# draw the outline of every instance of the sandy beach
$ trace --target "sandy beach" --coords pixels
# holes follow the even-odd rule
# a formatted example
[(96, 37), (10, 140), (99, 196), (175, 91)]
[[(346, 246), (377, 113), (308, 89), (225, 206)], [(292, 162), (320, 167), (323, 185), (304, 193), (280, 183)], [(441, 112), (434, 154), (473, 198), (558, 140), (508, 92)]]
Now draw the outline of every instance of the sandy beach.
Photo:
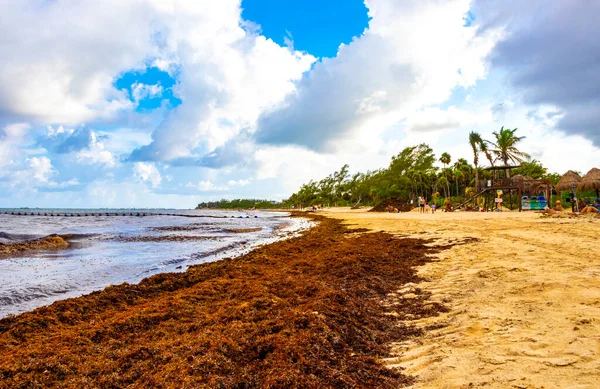
[(535, 213), (373, 213), (345, 208), (299, 214), (319, 223), (299, 237), (264, 246), (240, 257), (191, 267), (186, 273), (157, 274), (136, 285), (122, 284), (82, 297), (65, 300), (19, 315), (0, 319), (0, 387), (95, 388), (146, 388), (213, 387), (360, 388), (596, 388), (600, 377), (600, 260), (597, 248), (600, 219), (593, 217), (543, 217)]
[(414, 297), (416, 289), (432, 293), (428, 300), (444, 304), (450, 311), (439, 316), (416, 320), (403, 320), (428, 330), (423, 335), (392, 345), (398, 356), (386, 360), (388, 366), (405, 368), (404, 373), (417, 378), (412, 388), (598, 388), (600, 380), (600, 251), (597, 246), (600, 233), (600, 219), (589, 217), (567, 218), (546, 218), (532, 212), (418, 214), (414, 212), (398, 214), (369, 213), (364, 210), (333, 209), (323, 213), (329, 217), (342, 219), (352, 227), (388, 232), (397, 235), (433, 239), (432, 246), (473, 238), (468, 245), (458, 245), (434, 255), (435, 261), (420, 267), (417, 273), (427, 281), (406, 286), (397, 292), (399, 296)]

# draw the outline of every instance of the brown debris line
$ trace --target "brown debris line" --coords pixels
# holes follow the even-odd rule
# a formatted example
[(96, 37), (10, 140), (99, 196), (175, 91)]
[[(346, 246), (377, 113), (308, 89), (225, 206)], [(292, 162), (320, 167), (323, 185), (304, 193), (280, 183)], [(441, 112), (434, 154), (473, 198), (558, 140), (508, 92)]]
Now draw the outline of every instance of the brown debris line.
[(153, 236), (145, 235), (133, 236), (129, 236), (119, 235), (115, 236), (106, 238), (106, 240), (116, 241), (121, 242), (178, 242), (189, 241), (212, 240), (216, 240), (222, 238), (226, 236), (207, 236), (177, 235)]
[(191, 223), (186, 225), (176, 226), (169, 226), (151, 227), (147, 230), (154, 231), (191, 231), (198, 230), (217, 229), (214, 223), (203, 222), (201, 223)]
[(395, 208), (401, 212), (410, 212), (413, 207), (409, 203), (403, 202), (397, 199), (386, 199), (381, 202), (371, 209), (369, 212), (389, 212)]
[(419, 239), (400, 239), (383, 232), (354, 235), (345, 234), (346, 228), (335, 220), (313, 215), (311, 219), (320, 222), (301, 236), (260, 247), (241, 257), (191, 267), (184, 273), (159, 274), (143, 280), (137, 285), (121, 284), (83, 297), (56, 302), (50, 306), (0, 320), (0, 388), (350, 388), (394, 388), (410, 384), (414, 380), (397, 370), (384, 367), (381, 359), (390, 355), (389, 344), (420, 334), (420, 330), (398, 321), (397, 314), (425, 318), (444, 308), (425, 306), (419, 298), (409, 304), (400, 303), (391, 296), (402, 284), (420, 281), (415, 268), (429, 261), (428, 256), (443, 249), (424, 246), (430, 241)]
[(42, 250), (55, 250), (68, 248), (71, 245), (64, 238), (68, 239), (68, 236), (63, 237), (54, 234), (42, 238), (33, 240), (11, 243), (0, 243), (0, 255), (6, 255), (25, 252), (27, 251)]
[(229, 229), (225, 229), (224, 231), (232, 233), (244, 233), (257, 232), (262, 230), (262, 227), (258, 227), (254, 228), (245, 228)]

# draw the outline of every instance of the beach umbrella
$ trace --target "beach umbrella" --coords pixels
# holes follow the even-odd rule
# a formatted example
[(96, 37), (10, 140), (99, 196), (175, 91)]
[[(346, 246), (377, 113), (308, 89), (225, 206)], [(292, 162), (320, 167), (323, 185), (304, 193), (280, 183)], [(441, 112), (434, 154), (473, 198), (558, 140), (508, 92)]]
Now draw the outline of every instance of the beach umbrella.
[(600, 169), (596, 168), (593, 168), (583, 177), (578, 186), (578, 190), (582, 191), (587, 190), (596, 190), (596, 198), (600, 197)]
[(581, 180), (582, 180), (581, 176), (577, 173), (571, 170), (570, 170), (562, 176), (559, 181), (555, 187), (557, 191), (563, 191), (572, 189), (573, 184), (578, 185)]

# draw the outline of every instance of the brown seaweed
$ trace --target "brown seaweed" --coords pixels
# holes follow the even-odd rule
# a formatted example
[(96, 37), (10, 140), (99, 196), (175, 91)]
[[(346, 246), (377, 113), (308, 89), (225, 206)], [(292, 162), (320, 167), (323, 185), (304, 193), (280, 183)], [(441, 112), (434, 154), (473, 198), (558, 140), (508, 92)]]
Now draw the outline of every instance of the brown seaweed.
[(56, 302), (50, 306), (0, 320), (0, 388), (326, 388), (394, 388), (410, 384), (414, 380), (398, 370), (385, 368), (380, 359), (390, 356), (389, 342), (398, 342), (419, 334), (419, 329), (401, 323), (392, 313), (422, 317), (435, 314), (442, 306), (425, 306), (421, 298), (399, 304), (389, 295), (406, 283), (419, 281), (415, 267), (428, 262), (427, 255), (442, 249), (425, 246), (426, 240), (398, 238), (386, 233), (346, 234), (347, 229), (339, 221), (311, 215), (319, 224), (299, 237), (261, 247), (241, 257), (191, 267), (184, 273), (159, 274), (143, 280), (137, 285), (121, 284), (83, 297)]

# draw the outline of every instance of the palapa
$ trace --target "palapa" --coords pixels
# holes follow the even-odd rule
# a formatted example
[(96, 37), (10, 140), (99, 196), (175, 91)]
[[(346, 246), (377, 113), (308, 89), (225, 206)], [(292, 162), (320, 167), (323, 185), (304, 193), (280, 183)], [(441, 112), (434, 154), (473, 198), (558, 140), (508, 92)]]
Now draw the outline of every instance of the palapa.
[(578, 186), (578, 190), (582, 191), (587, 190), (596, 190), (596, 196), (600, 198), (600, 169), (596, 168), (593, 168), (583, 177)]
[(555, 187), (557, 191), (571, 190), (573, 184), (574, 184), (578, 185), (581, 180), (582, 180), (581, 176), (577, 173), (571, 170), (568, 171), (568, 172), (563, 175)]

